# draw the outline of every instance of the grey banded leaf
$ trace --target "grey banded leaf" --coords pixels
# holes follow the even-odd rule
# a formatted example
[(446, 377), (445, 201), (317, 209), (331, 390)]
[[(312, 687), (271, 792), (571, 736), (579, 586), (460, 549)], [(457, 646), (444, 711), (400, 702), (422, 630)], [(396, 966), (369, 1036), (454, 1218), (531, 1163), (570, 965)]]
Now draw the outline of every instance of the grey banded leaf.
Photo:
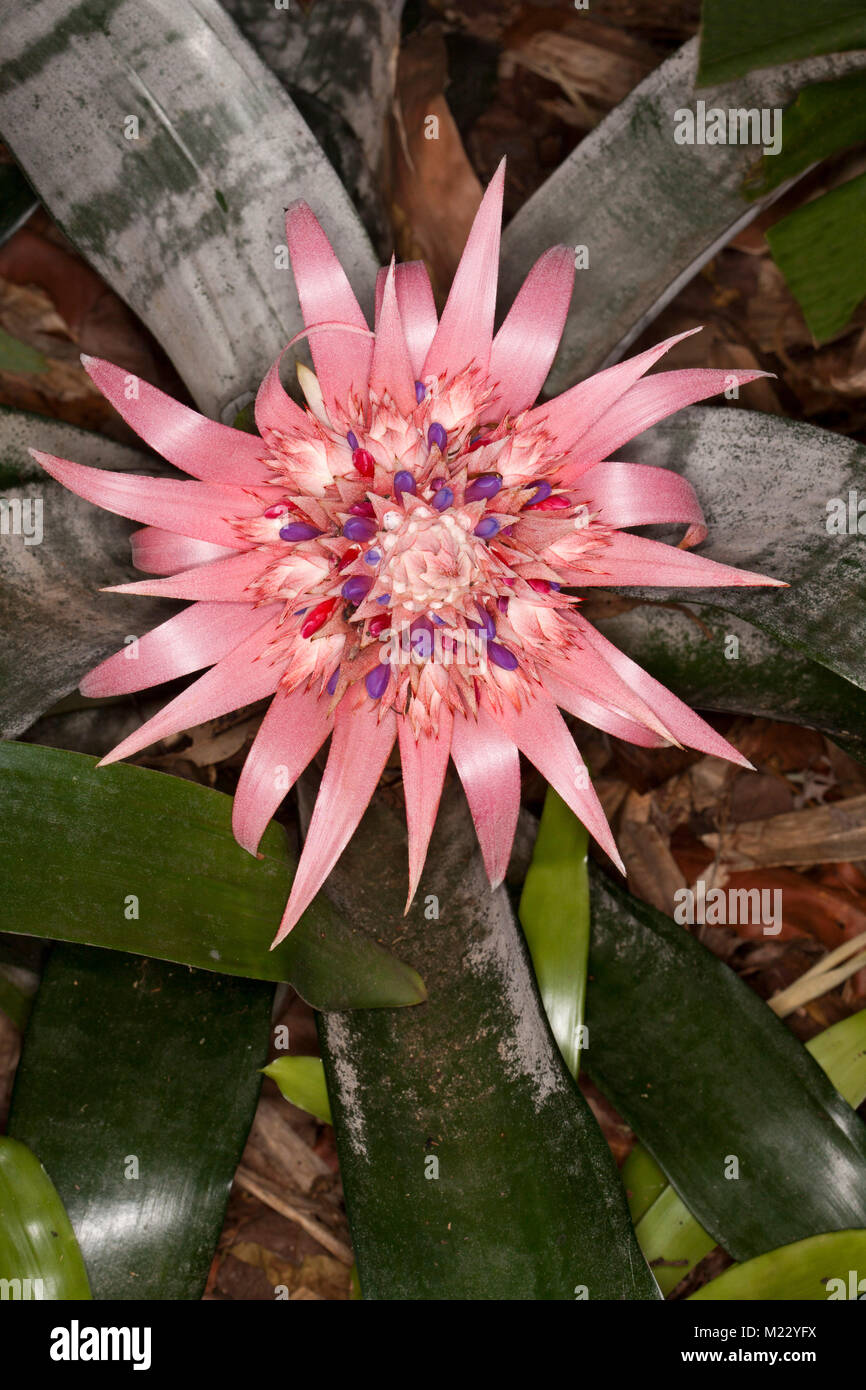
[[(739, 588), (664, 590), (664, 596), (713, 605), (749, 622), (776, 639), (862, 689), (866, 688), (866, 557), (859, 525), (866, 533), (866, 504), (858, 513), (866, 466), (866, 446), (809, 425), (762, 413), (730, 408), (691, 407), (659, 424), (628, 446), (629, 459), (675, 469), (693, 482), (707, 517), (709, 536), (700, 554), (787, 581), (789, 589)], [(639, 593), (657, 599), (661, 591), (653, 590)]]
[(762, 151), (753, 144), (676, 144), (674, 136), (678, 110), (695, 110), (698, 98), (709, 108), (771, 110), (784, 107), (802, 84), (835, 78), (866, 66), (866, 54), (812, 59), (792, 69), (763, 72), (722, 88), (695, 93), (698, 42), (695, 38), (658, 67), (586, 137), (514, 217), (503, 237), (503, 303), (509, 303), (534, 260), (551, 243), (588, 247), (589, 269), (579, 271), (561, 348), (545, 388), (556, 394), (606, 363), (617, 359), (688, 280), (729, 240), (767, 205), (766, 200), (747, 203), (742, 192), (743, 179)]
[(280, 79), (336, 169), (382, 254), (390, 250), (390, 234), (382, 201), (380, 176), (387, 121), (392, 100), (403, 0), (367, 0), (347, 7), (345, 0), (319, 0), (311, 7), (293, 5), (282, 9), (253, 0), (226, 0), (225, 8), (264, 62)]
[(365, 308), (371, 308), (376, 265), (366, 235), (337, 177), (276, 77), (260, 62), (216, 0), (165, 6), (139, 0), (42, 0), (38, 5), (5, 7), (4, 59), (0, 69), (0, 130), (46, 206), (78, 248), (152, 330), (173, 361), (200, 408), (229, 422), (290, 337), (302, 327), (290, 273), (275, 251), (284, 245), (283, 211), (292, 200), (304, 197), (317, 211)]
[(30, 446), (89, 465), (131, 472), (153, 472), (154, 460), (112, 440), (38, 416), (0, 409), (0, 491), (3, 514), (0, 541), (0, 619), (4, 639), (0, 650), (0, 734), (11, 738), (31, 725), (43, 712), (76, 687), (83, 673), (124, 644), (124, 638), (140, 634), (170, 616), (174, 608), (161, 602), (99, 593), (100, 588), (131, 579), (129, 539), (131, 523), (90, 505), (53, 481), (27, 453)]

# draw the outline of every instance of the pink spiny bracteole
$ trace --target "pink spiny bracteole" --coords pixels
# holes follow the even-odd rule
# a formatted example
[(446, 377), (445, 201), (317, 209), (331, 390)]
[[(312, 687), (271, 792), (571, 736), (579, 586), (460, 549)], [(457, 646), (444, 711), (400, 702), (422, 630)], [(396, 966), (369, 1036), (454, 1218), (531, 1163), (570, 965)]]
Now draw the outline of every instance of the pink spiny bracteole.
[[(209, 421), (142, 382), (130, 393), (125, 373), (105, 362), (84, 359), (92, 378), (145, 441), (197, 481), (187, 482), (114, 474), (35, 454), (51, 474), (84, 497), (146, 524), (132, 539), (136, 567), (165, 577), (119, 587), (125, 591), (193, 600), (191, 606), (141, 639), (138, 662), (112, 656), (81, 682), (85, 695), (130, 691), (209, 667), (198, 680), (103, 761), (130, 755), (161, 738), (264, 696), (274, 696), (245, 765), (235, 799), (235, 836), (252, 853), (285, 792), (332, 734), (328, 761), (278, 941), (290, 930), (333, 866), (361, 817), (395, 741), (399, 741), (408, 819), (411, 899), (419, 881), (450, 755), (464, 786), (492, 883), (504, 876), (519, 811), (519, 749), (540, 769), (621, 868), (609, 827), (558, 706), (615, 735), (649, 746), (674, 742), (745, 763), (722, 737), (587, 624), (569, 588), (638, 584), (710, 586), (777, 583), (688, 553), (707, 533), (692, 486), (666, 470), (606, 460), (629, 439), (662, 417), (759, 372), (678, 371), (645, 375), (677, 338), (583, 381), (554, 400), (532, 408), (559, 343), (573, 283), (572, 249), (556, 246), (537, 261), (498, 334), (493, 334), (503, 168), (486, 192), (440, 320), (425, 271), (417, 262), (379, 272), (375, 333), (370, 331), (338, 261), (310, 209), (298, 203), (287, 214), (288, 243), (317, 375), (298, 367), (307, 410), (284, 393), (276, 362), (257, 395), (258, 438)], [(623, 529), (657, 522), (680, 522), (688, 529), (678, 549)]]

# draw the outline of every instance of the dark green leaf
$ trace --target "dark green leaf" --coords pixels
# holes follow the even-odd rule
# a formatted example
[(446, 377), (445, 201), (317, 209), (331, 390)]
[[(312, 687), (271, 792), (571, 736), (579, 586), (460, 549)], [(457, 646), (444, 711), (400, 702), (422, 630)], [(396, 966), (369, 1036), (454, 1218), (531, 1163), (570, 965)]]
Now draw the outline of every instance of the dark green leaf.
[(0, 130), (47, 207), (82, 253), (155, 333), (201, 408), (230, 422), (245, 395), (255, 389), (279, 351), (302, 326), (288, 265), (274, 254), (284, 244), (283, 211), (291, 200), (304, 197), (318, 212), (360, 297), (371, 302), (376, 266), (366, 235), (337, 177), (276, 77), (259, 61), (216, 0), (164, 7), (130, 0), (42, 0), (38, 6), (12, 8), (4, 16), (4, 60), (0, 68)]
[(314, 1007), (342, 1009), (413, 1004), (424, 998), (424, 987), (416, 973), (338, 915), (324, 898), (317, 899), (285, 942), (272, 952), (268, 947), (280, 921), (293, 870), (282, 828), (272, 824), (262, 840), (260, 861), (244, 852), (231, 836), (231, 797), (166, 774), (123, 764), (97, 769), (94, 758), (30, 744), (0, 744), (0, 794), (5, 831), (1, 855), (6, 930), (151, 955), (220, 973), (273, 981), (289, 980)]
[[(699, 1263), (715, 1244), (691, 1214), (642, 1145), (636, 1145), (622, 1168), (623, 1181), (630, 1192), (629, 1200), (638, 1239), (664, 1293), (670, 1293), (686, 1274)], [(866, 1095), (866, 1013), (866, 1009), (832, 1026), (804, 1045), (849, 1105), (856, 1109)]]
[(462, 794), (447, 788), (415, 907), (403, 918), (406, 884), (404, 810), (376, 799), (328, 883), (344, 910), (386, 942), (398, 937), (401, 952), (426, 974), (431, 999), (417, 1010), (323, 1016), (319, 1031), (364, 1299), (574, 1299), (584, 1287), (590, 1298), (653, 1299), (659, 1294), (635, 1243), (623, 1193), (608, 1149), (549, 1032), (524, 944), (503, 890), (489, 893)]
[(796, 100), (782, 115), (782, 150), (776, 155), (766, 155), (747, 182), (746, 189), (749, 197), (761, 196), (807, 170), (822, 159), (866, 140), (866, 73), (854, 72), (838, 79), (814, 84), (799, 93)]
[(49, 1170), (75, 1229), (96, 1299), (200, 1299), (222, 1226), (230, 1186), (254, 1116), (260, 1082), (259, 1071), (267, 1056), (272, 987), (255, 982), (230, 979), (138, 957), (60, 945), (51, 953), (25, 1038), (12, 1101), (9, 1133), (38, 1153)]
[(813, 1236), (772, 1251), (729, 1269), (690, 1296), (690, 1301), (777, 1301), (858, 1299), (866, 1290), (866, 1278), (861, 1282), (860, 1273), (866, 1266), (866, 1230), (857, 1229)]
[(588, 838), (586, 830), (560, 797), (549, 787), (520, 901), (519, 915), (545, 1011), (558, 1046), (573, 1077), (578, 1077), (586, 986), (586, 968), (589, 940), (589, 899), (587, 857)]
[(19, 1030), (23, 1030), (26, 1024), (32, 1004), (32, 995), (22, 988), (18, 982), (7, 973), (6, 967), (0, 966), (0, 1008)]
[[(4, 1281), (3, 1297), (33, 1298), (48, 1301), (90, 1299), (91, 1293), (81, 1253), (66, 1211), (45, 1169), (31, 1150), (13, 1138), (0, 1137), (0, 1281)], [(21, 1281), (24, 1285), (7, 1294), (4, 1287), (6, 1281)]]
[(22, 173), (14, 164), (0, 164), (0, 245), (6, 242), (37, 208), (38, 202)]
[[(739, 1261), (813, 1234), (866, 1224), (866, 1128), (797, 1040), (759, 998), (681, 926), (592, 873), (592, 924), (587, 1011), (589, 1042), (582, 1064), (646, 1145), (698, 1222)], [(738, 1178), (725, 1177), (736, 1157)]]
[(808, 326), (817, 343), (824, 342), (845, 327), (854, 310), (866, 294), (866, 265), (862, 254), (866, 238), (866, 174), (861, 174), (793, 212), (769, 229), (767, 237), (773, 256), (802, 310)]
[[(742, 181), (761, 153), (761, 146), (745, 144), (677, 144), (674, 137), (680, 111), (696, 109), (695, 76), (699, 48), (695, 38), (657, 68), (585, 138), (511, 220), (503, 236), (502, 307), (509, 303), (535, 259), (552, 243), (587, 247), (589, 268), (577, 270), (575, 290), (559, 353), (545, 388), (556, 394), (606, 363), (617, 359), (688, 280), (766, 206), (766, 200), (748, 204), (743, 198)], [(759, 73), (713, 93), (711, 104), (727, 109), (773, 109), (786, 107), (801, 86), (866, 67), (866, 54), (854, 54), (844, 58), (817, 58), (795, 68)], [(748, 0), (753, 11), (763, 8)]]
[(852, 49), (866, 48), (866, 9), (856, 0), (774, 0), (707, 0), (703, 0), (699, 86), (729, 81), (755, 69)]

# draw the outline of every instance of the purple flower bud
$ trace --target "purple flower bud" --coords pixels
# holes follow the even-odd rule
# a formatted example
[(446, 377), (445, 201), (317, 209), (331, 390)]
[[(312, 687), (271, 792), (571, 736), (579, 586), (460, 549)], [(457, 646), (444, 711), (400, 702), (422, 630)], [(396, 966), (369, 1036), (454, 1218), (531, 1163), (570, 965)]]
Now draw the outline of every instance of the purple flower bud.
[(447, 442), (447, 433), (444, 427), (438, 422), (432, 422), (428, 428), (427, 439), (430, 448), (437, 447), (443, 452)]
[(337, 686), (340, 672), (340, 667), (338, 666), (332, 674), (326, 686), (327, 693), (330, 695), (334, 694)]
[(514, 670), (519, 664), (516, 656), (507, 648), (497, 642), (493, 641), (487, 643), (487, 653), (491, 661), (496, 665), (505, 670)]
[(399, 470), (394, 476), (393, 484), (395, 496), (399, 499), (403, 493), (407, 492), (413, 494), (417, 493), (417, 485), (413, 476), (408, 470)]
[(524, 504), (524, 509), (528, 509), (545, 500), (551, 495), (552, 489), (550, 483), (544, 480), (533, 486), (535, 489), (532, 497), (528, 502)]
[(359, 442), (354, 432), (350, 430), (347, 435), (347, 440), (353, 452), (359, 448)]
[(484, 517), (477, 525), (474, 529), (474, 534), (480, 538), (485, 539), (490, 539), (498, 533), (499, 529), (499, 523), (494, 517)]
[(454, 501), (454, 494), (452, 489), (446, 486), (442, 486), (437, 491), (431, 500), (431, 504), (437, 511), (443, 511), (450, 507)]
[(343, 585), (341, 589), (342, 595), (352, 604), (360, 604), (372, 586), (373, 580), (365, 575), (356, 575), (349, 578)]
[(496, 473), (477, 475), (468, 485), (464, 494), (465, 501), (470, 502), (491, 498), (497, 494), (502, 485), (502, 477)]
[(380, 551), (374, 548), (370, 548), (364, 555), (364, 560), (368, 565), (373, 566), (378, 565), (382, 559), (382, 555)]
[(354, 541), (364, 541), (372, 539), (377, 529), (374, 521), (366, 517), (352, 516), (343, 524), (343, 535)]
[(494, 638), (496, 634), (496, 626), (493, 618), (480, 604), (477, 605), (480, 616), (480, 622), (470, 619), (469, 622), (476, 630), (485, 631), (487, 637), (490, 639)]
[(297, 542), (312, 539), (322, 534), (318, 528), (310, 524), (301, 522), (293, 522), (280, 529), (279, 534), (280, 538), (288, 542)]
[(380, 663), (368, 673), (365, 679), (366, 690), (371, 699), (379, 699), (384, 693), (389, 683), (391, 672), (389, 664)]
[(414, 382), (415, 388), (416, 402), (419, 403), (423, 400), (426, 394), (426, 388), (423, 382), (419, 381)]

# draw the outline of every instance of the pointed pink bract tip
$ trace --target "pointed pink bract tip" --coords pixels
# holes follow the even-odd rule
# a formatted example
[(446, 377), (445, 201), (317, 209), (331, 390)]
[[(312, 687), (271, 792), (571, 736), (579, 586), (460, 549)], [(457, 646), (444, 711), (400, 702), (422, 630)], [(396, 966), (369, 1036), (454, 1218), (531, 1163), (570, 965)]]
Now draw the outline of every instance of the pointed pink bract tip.
[(288, 923), (284, 922), (279, 929), (270, 945), (269, 950), (272, 951), (287, 937), (297, 924), (297, 918), (293, 922), (290, 918)]

